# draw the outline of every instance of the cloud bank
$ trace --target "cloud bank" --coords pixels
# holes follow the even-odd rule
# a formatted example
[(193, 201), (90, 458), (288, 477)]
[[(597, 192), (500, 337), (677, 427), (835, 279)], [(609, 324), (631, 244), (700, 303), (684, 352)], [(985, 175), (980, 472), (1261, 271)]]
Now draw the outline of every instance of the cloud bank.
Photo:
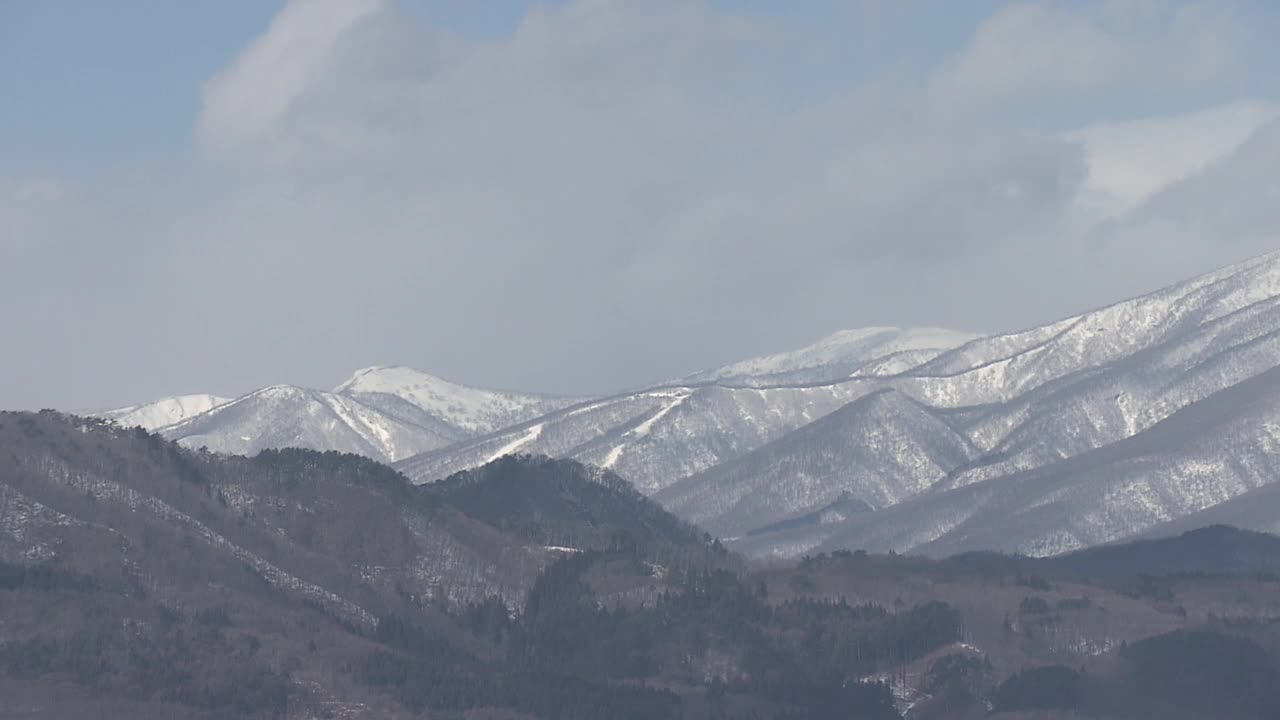
[(478, 41), (424, 25), (389, 0), (293, 0), (238, 58), (204, 86), (191, 165), (163, 175), (138, 171), (106, 188), (22, 177), (0, 183), (0, 300), (16, 356), (0, 387), (0, 405), (88, 407), (194, 390), (231, 394), (276, 381), (331, 386), (359, 365), (400, 362), (469, 383), (562, 392), (595, 392), (652, 381), (860, 325), (931, 325), (993, 332), (1044, 322), (1276, 247), (1280, 129), (1276, 105), (1241, 90), (1251, 27), (1219, 3), (1012, 3), (975, 26), (963, 47), (924, 70), (833, 67), (818, 91), (793, 91), (806, 80), (767, 64), (809, 40), (786, 24), (696, 1), (581, 0), (531, 10), (509, 36)]

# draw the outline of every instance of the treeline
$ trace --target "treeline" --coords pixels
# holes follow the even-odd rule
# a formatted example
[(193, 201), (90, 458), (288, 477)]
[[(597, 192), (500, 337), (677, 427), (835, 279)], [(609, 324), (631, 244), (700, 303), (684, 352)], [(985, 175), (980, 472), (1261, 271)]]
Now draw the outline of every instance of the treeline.
[(1120, 663), (1108, 673), (1093, 675), (1074, 668), (1058, 665), (1030, 668), (1015, 673), (1003, 681), (994, 692), (993, 704), (995, 711), (1074, 710), (1105, 717), (1162, 717), (1170, 720), (1208, 718), (1239, 720), (1271, 720), (1280, 708), (1280, 673), (1268, 653), (1250, 639), (1218, 630), (1178, 630), (1126, 645), (1119, 653)]
[(0, 590), (62, 591), (67, 592), (92, 592), (100, 589), (101, 583), (95, 578), (65, 571), (45, 565), (26, 566), (13, 564), (0, 560)]
[[(31, 498), (86, 523), (53, 525), (12, 504), (0, 510), (58, 544), (53, 565), (0, 564), (0, 676), (10, 685), (39, 692), (69, 682), (88, 688), (91, 696), (188, 706), (195, 717), (338, 716), (357, 704), (378, 715), (396, 703), (421, 716), (650, 720), (811, 720), (898, 717), (890, 687), (909, 691), (914, 720), (969, 720), (1007, 712), (1088, 717), (1263, 720), (1280, 708), (1276, 585), (1254, 577), (1272, 563), (1274, 539), (1219, 528), (1135, 549), (1105, 548), (1055, 561), (977, 553), (945, 560), (841, 551), (810, 556), (795, 566), (754, 567), (636, 493), (615, 475), (545, 458), (508, 458), (433, 487), (415, 487), (394, 470), (357, 456), (296, 450), (265, 451), (251, 460), (184, 450), (151, 434), (60, 415), (0, 415), (0, 450), (12, 459), (0, 472), (0, 500)], [(288, 577), (320, 585), (369, 613), (341, 613), (292, 587)], [(866, 598), (914, 597), (918, 603), (856, 604), (838, 598), (845, 591)], [(267, 560), (286, 573), (270, 582), (242, 552)], [(1219, 564), (1237, 574), (1220, 580), (1187, 578)], [(1235, 621), (1205, 622), (1220, 605), (1239, 606)], [(121, 502), (125, 489), (157, 502)], [(1136, 639), (1177, 626), (1199, 628)], [(227, 539), (215, 543), (193, 521)], [(1176, 573), (1151, 577), (1152, 566)]]
[(7, 677), (71, 682), (102, 692), (105, 696), (180, 704), (218, 712), (229, 717), (280, 718), (287, 713), (290, 687), (289, 675), (258, 654), (263, 642), (255, 635), (231, 632), (212, 613), (199, 619), (186, 617), (165, 608), (146, 608), (106, 593), (76, 596), (68, 607), (64, 600), (55, 603), (66, 610), (57, 627), (0, 644), (0, 667)]
[(498, 665), (484, 666), (404, 617), (383, 617), (373, 637), (389, 648), (366, 656), (356, 673), (363, 681), (385, 688), (411, 708), (459, 709), (495, 702), (544, 717), (571, 718), (676, 718), (682, 705), (700, 708), (706, 717), (811, 718), (898, 718), (892, 696), (885, 684), (863, 681), (866, 676), (918, 658), (961, 638), (963, 630), (960, 614), (945, 603), (931, 603), (896, 614), (877, 606), (798, 600), (775, 606), (767, 601), (766, 590), (729, 571), (714, 569), (689, 571), (651, 607), (602, 608), (583, 576), (617, 556), (591, 552), (566, 557), (547, 568), (530, 592), (523, 611), (513, 617), (497, 602), (476, 603), (458, 612), (457, 619), (475, 638), (497, 651)]
[(432, 495), (417, 492), (408, 479), (394, 469), (363, 456), (335, 451), (317, 451), (294, 448), (264, 449), (252, 458), (253, 463), (266, 471), (269, 480), (287, 490), (297, 490), (305, 486), (314, 475), (322, 475), (329, 478), (339, 477), (351, 484), (369, 488), (401, 502), (420, 501), (433, 505), (438, 504)]
[(611, 472), (589, 467), (572, 460), (509, 454), (482, 467), (459, 472), (443, 480), (421, 488), (471, 516), (503, 530), (545, 544), (603, 548), (615, 538), (626, 538), (637, 546), (651, 547), (657, 544), (694, 545), (712, 542), (710, 538), (641, 494), (625, 480)]

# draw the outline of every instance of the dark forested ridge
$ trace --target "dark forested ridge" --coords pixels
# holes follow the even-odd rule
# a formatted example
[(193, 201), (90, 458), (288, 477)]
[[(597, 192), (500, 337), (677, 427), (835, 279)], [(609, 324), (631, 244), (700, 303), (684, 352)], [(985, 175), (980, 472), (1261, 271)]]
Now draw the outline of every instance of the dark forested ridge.
[(457, 473), (439, 482), (421, 486), (425, 491), (438, 493), (445, 501), (471, 516), (511, 532), (555, 546), (594, 547), (611, 542), (615, 537), (648, 546), (658, 543), (681, 545), (696, 544), (702, 541), (702, 534), (694, 527), (680, 520), (640, 493), (618, 475), (570, 460), (523, 456), (505, 456), (482, 467)]
[(419, 489), (385, 466), (350, 455), (281, 449), (245, 459), (186, 450), (139, 430), (49, 412), (0, 414), (0, 718), (157, 717), (483, 718), (787, 719), (816, 718), (1271, 718), (1280, 703), (1280, 582), (1273, 573), (1280, 539), (1218, 527), (1172, 538), (1041, 560), (981, 553), (940, 560), (841, 551), (783, 564), (750, 564), (644, 498), (617, 476), (570, 462), (515, 456)]

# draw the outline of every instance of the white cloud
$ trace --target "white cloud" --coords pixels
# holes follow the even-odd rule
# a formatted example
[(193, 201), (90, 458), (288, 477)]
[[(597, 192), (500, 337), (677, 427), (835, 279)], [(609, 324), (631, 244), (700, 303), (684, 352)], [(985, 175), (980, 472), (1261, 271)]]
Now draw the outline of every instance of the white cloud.
[(1087, 159), (1088, 176), (1081, 194), (1082, 212), (1104, 219), (1112, 218), (1136, 208), (1160, 191), (1205, 169), (1229, 156), (1263, 125), (1280, 115), (1280, 105), (1255, 102), (1241, 102), (1175, 116), (1148, 118), (1118, 123), (1093, 125), (1068, 134), (1068, 138), (1083, 145)]
[[(1026, 129), (971, 109), (992, 98), (1090, 85), (1098, 71), (1092, 60), (1067, 67), (1027, 46), (1027, 68), (993, 69), (1030, 33), (1049, 33), (1048, 47), (1143, 61), (1106, 82), (1163, 82), (1160, 53), (1188, 53), (1187, 30), (1171, 21), (1135, 41), (1110, 26), (1136, 10), (1089, 16), (1066, 5), (1007, 9), (978, 30), (971, 47), (920, 86), (845, 86), (804, 105), (748, 72), (754, 52), (780, 40), (753, 18), (719, 12), (704, 2), (585, 0), (534, 10), (510, 36), (476, 43), (416, 24), (391, 2), (294, 1), (234, 63), (206, 86), (198, 133), (203, 161), (186, 180), (120, 190), (89, 207), (58, 201), (66, 218), (50, 235), (97, 250), (74, 256), (76, 279), (58, 321), (76, 327), (77, 310), (105, 297), (111, 315), (82, 330), (122, 355), (81, 380), (80, 393), (111, 386), (120, 396), (100, 400), (79, 396), (74, 405), (120, 402), (163, 392), (234, 392), (270, 382), (332, 383), (362, 364), (405, 362), (466, 381), (543, 390), (592, 391), (682, 374), (695, 368), (799, 343), (838, 328), (867, 324), (949, 325), (984, 330), (1039, 322), (1216, 265), (1207, 234), (1162, 236), (1145, 223), (1129, 245), (1111, 235), (1141, 209), (1166, 215), (1153, 201), (1233, 156), (1265, 106), (1242, 104), (1194, 115), (1090, 127), (1078, 133)], [(1134, 274), (1098, 270), (1157, 251), (1166, 264)], [(175, 325), (200, 329), (174, 344)], [(160, 346), (166, 362), (140, 366)]]
[(940, 68), (932, 80), (932, 93), (943, 103), (989, 102), (1093, 93), (1127, 86), (1143, 88), (1217, 83), (1241, 69), (1235, 44), (1235, 25), (1221, 3), (1157, 4), (1142, 2), (1112, 2), (1103, 12), (1081, 12), (1082, 3), (1039, 2), (1018, 2), (1002, 8), (979, 26), (965, 52)]
[(282, 123), (310, 86), (324, 82), (325, 76), (344, 70), (336, 64), (335, 50), (340, 41), (362, 21), (388, 9), (386, 0), (296, 0), (286, 5), (266, 33), (251, 44), (229, 69), (209, 82), (206, 88), (200, 127), (201, 140), (214, 152), (226, 152), (250, 146), (260, 149), (264, 143), (278, 141)]

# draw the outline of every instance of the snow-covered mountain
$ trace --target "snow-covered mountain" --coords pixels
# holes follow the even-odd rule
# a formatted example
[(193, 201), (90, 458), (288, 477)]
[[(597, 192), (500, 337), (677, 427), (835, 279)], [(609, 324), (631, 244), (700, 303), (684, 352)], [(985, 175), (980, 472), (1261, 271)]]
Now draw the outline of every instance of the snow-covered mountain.
[(265, 448), (295, 447), (356, 453), (387, 462), (440, 448), (570, 404), (572, 399), (480, 389), (457, 384), (405, 367), (379, 367), (362, 369), (332, 392), (286, 385), (267, 386), (231, 400), (209, 396), (184, 396), (96, 415), (127, 425), (141, 425), (190, 447), (199, 447), (230, 454), (253, 454)]
[[(904, 550), (943, 556), (966, 550), (991, 549), (1038, 555), (1055, 554), (1144, 534), (1156, 528), (1176, 533), (1179, 519), (1191, 517), (1207, 521), (1247, 519), (1252, 526), (1262, 520), (1232, 500), (1249, 497), (1272, 513), (1280, 509), (1274, 502), (1257, 502), (1275, 494), (1270, 488), (1280, 479), (1280, 370), (1279, 366), (1183, 408), (1165, 420), (1132, 437), (1046, 466), (952, 489), (924, 493), (890, 508), (830, 527), (811, 525), (748, 538), (744, 544), (748, 550), (792, 553), (843, 547)], [(1231, 511), (1214, 513), (1215, 506)]]
[(1280, 420), (1269, 415), (1280, 356), (1280, 254), (1270, 254), (1100, 309), (1018, 332), (982, 337), (952, 331), (874, 328), (841, 332), (800, 350), (747, 360), (654, 387), (593, 399), (567, 399), (469, 388), (402, 367), (362, 369), (331, 393), (277, 385), (197, 412), (172, 411), (184, 417), (160, 431), (186, 444), (241, 454), (286, 445), (357, 452), (390, 462), (416, 482), (429, 482), (515, 452), (566, 457), (613, 470), (679, 513), (754, 553), (787, 554), (851, 546), (941, 553), (983, 547), (1043, 554), (1180, 527), (1182, 517), (1240, 517), (1259, 527), (1266, 518), (1240, 498), (1273, 498)]
[(976, 334), (937, 328), (870, 327), (836, 332), (808, 346), (790, 351), (748, 359), (688, 376), (680, 381), (689, 384), (712, 382), (758, 386), (838, 381), (856, 374), (877, 375), (896, 374), (928, 361), (942, 353), (977, 338)]
[(111, 420), (124, 427), (140, 426), (150, 431), (165, 427), (210, 410), (229, 401), (229, 399), (207, 394), (194, 394), (165, 398), (148, 403), (89, 414)]
[(372, 367), (359, 370), (333, 391), (337, 394), (357, 398), (369, 404), (379, 405), (384, 402), (376, 396), (389, 396), (401, 399), (469, 435), (487, 433), (575, 403), (576, 399), (531, 394), (496, 391), (457, 384), (407, 367), (390, 367)]
[(716, 384), (665, 386), (581, 403), (495, 433), (401, 461), (396, 467), (417, 482), (430, 482), (506, 454), (518, 452), (571, 458), (613, 470), (647, 493), (654, 493), (679, 479), (735, 458), (835, 410), (877, 387), (867, 382), (828, 385), (766, 388), (729, 387)]
[[(1261, 257), (1101, 309), (1015, 333), (972, 339), (955, 332), (940, 335), (961, 344), (948, 349), (922, 347), (941, 343), (891, 337), (878, 346), (889, 354), (844, 364), (824, 348), (857, 346), (880, 331), (845, 333), (801, 351), (741, 363), (690, 377), (696, 380), (585, 403), (479, 438), (406, 460), (398, 466), (417, 481), (429, 481), (510, 451), (565, 455), (614, 469), (685, 517), (736, 540), (743, 549), (760, 553), (792, 553), (864, 542), (881, 548), (943, 550), (990, 546), (1043, 553), (1131, 536), (1207, 506), (1184, 483), (1161, 486), (1152, 498), (1132, 489), (1133, 500), (1165, 507), (1148, 521), (1136, 511), (1120, 513), (1123, 520), (1088, 530), (1067, 516), (1036, 515), (1044, 526), (1002, 540), (995, 534), (946, 535), (961, 518), (980, 517), (990, 524), (1012, 511), (1008, 506), (983, 514), (1016, 478), (1078, 478), (1060, 470), (1074, 458), (1091, 458), (1162, 426), (1181, 410), (1203, 418), (1194, 408), (1280, 364), (1280, 253)], [(1265, 473), (1237, 483), (1241, 491), (1270, 481)], [(882, 524), (894, 534), (883, 537), (856, 531)], [(1027, 502), (1057, 507), (1038, 495)], [(1070, 496), (1077, 491), (1059, 486), (1054, 492)], [(1135, 472), (1136, 460), (1115, 472)], [(1110, 497), (1095, 487), (1089, 497)]]
[(1223, 525), (1280, 535), (1280, 482), (1273, 482), (1253, 489), (1201, 511), (1182, 516), (1154, 526), (1139, 536), (1143, 538), (1161, 538), (1174, 536), (1188, 531), (1215, 525)]
[(933, 329), (872, 328), (839, 332), (807, 348), (743, 362), (698, 374), (671, 384), (584, 402), (487, 435), (403, 461), (398, 467), (417, 482), (429, 482), (511, 452), (562, 456), (614, 470), (645, 492), (653, 493), (680, 479), (734, 459), (834, 411), (849, 402), (883, 387), (878, 375), (898, 366), (911, 367), (974, 337), (966, 332)]
[(732, 537), (803, 514), (845, 498), (856, 499), (864, 509), (887, 508), (927, 490), (942, 474), (973, 459), (979, 452), (937, 413), (891, 389), (872, 393), (742, 456), (685, 479), (657, 493), (654, 498), (671, 510), (714, 534)]
[[(798, 553), (819, 547), (866, 546), (942, 553), (964, 549), (991, 548), (1043, 554), (1124, 538), (1231, 497), (1230, 487), (1241, 491), (1270, 481), (1269, 468), (1280, 465), (1280, 457), (1270, 457), (1270, 421), (1250, 415), (1243, 390), (1280, 364), (1280, 255), (1269, 255), (1144, 296), (1031, 331), (976, 341), (889, 382), (924, 403), (947, 408), (949, 422), (981, 451), (977, 458), (940, 474), (930, 489), (890, 510), (837, 523), (788, 524), (783, 532), (759, 533), (742, 541), (742, 548), (756, 552)], [(1161, 438), (1171, 438), (1172, 426), (1182, 433), (1142, 460), (1099, 469), (1099, 458), (1160, 429)], [(1238, 440), (1248, 443), (1258, 464), (1248, 472), (1225, 463), (1220, 453)], [(1028, 496), (1027, 506), (1038, 508), (1034, 523), (1012, 527), (1008, 518), (1023, 511), (1013, 499), (1029, 484), (1053, 497)], [(1100, 523), (1085, 510), (1050, 513), (1072, 499), (1104, 501), (1112, 519)], [(1097, 483), (1118, 484), (1141, 476), (1140, 469), (1168, 460), (1161, 482), (1138, 480), (1121, 494), (1097, 487)], [(1203, 408), (1212, 401), (1220, 422), (1233, 428), (1216, 437), (1205, 425), (1184, 419), (1208, 417)], [(1176, 466), (1198, 468), (1210, 491), (1175, 482)], [(808, 511), (818, 511), (833, 493), (811, 492)], [(758, 474), (739, 472), (739, 482), (758, 482)], [(1138, 507), (1162, 508), (1150, 519)], [(787, 483), (797, 489), (806, 485), (794, 477)], [(972, 531), (985, 523), (991, 532)]]
[(424, 412), (406, 403), (394, 414), (344, 395), (286, 385), (276, 385), (260, 389), (160, 430), (163, 435), (190, 447), (205, 447), (216, 452), (251, 455), (268, 448), (297, 447), (354, 453), (388, 461), (458, 440), (463, 436), (449, 425), (436, 421)]

